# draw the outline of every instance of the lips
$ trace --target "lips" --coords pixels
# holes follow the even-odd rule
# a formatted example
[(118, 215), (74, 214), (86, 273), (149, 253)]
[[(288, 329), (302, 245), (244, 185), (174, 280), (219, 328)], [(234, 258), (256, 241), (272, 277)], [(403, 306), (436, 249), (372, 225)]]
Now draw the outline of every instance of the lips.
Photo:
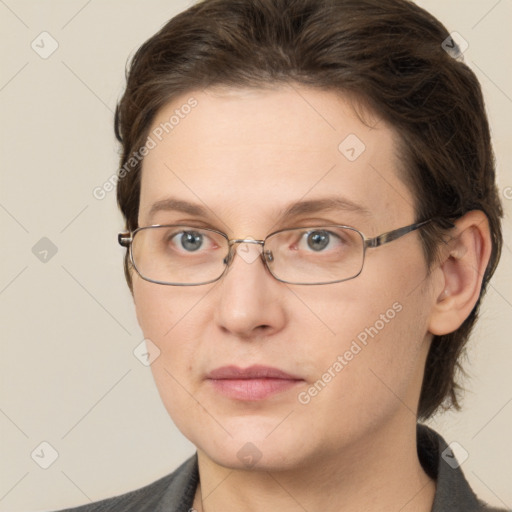
[(301, 382), (304, 382), (302, 378), (272, 367), (255, 365), (244, 369), (234, 366), (224, 366), (211, 371), (207, 376), (207, 380), (213, 387), (218, 392), (227, 397), (235, 400), (252, 401), (263, 400), (279, 393), (282, 393), (294, 387)]
[(300, 377), (292, 375), (278, 369), (271, 367), (256, 365), (244, 369), (234, 366), (226, 366), (215, 369), (208, 374), (208, 378), (213, 379), (274, 379), (297, 380), (302, 380)]

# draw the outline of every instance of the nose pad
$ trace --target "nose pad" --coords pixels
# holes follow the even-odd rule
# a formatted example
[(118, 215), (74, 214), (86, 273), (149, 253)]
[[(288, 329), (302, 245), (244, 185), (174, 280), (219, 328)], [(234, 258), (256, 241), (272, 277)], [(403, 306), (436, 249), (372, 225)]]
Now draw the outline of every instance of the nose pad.
[(269, 263), (273, 262), (274, 260), (273, 254), (272, 251), (267, 249), (262, 254), (263, 258)]
[(230, 247), (227, 255), (223, 260), (223, 264), (228, 266), (231, 264), (233, 257), (233, 249), (234, 248)]

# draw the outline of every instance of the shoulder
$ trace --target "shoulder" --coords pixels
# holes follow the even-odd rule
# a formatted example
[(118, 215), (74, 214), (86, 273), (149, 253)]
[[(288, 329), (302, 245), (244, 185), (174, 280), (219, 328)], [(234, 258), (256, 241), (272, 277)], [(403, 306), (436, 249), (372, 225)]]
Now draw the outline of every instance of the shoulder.
[(506, 510), (490, 507), (482, 501), (477, 498), (466, 479), (454, 453), (444, 439), (436, 432), (424, 425), (419, 424), (417, 431), (418, 454), (421, 464), (428, 475), (436, 481), (436, 490), (432, 512), (507, 512)]
[(509, 510), (500, 508), (496, 508), (488, 506), (484, 501), (479, 500), (479, 507), (480, 505), (479, 511), (484, 512), (511, 512), (509, 508)]
[(165, 511), (171, 512), (191, 509), (198, 479), (197, 455), (194, 455), (173, 472), (143, 487), (118, 496), (73, 508), (63, 509), (55, 512), (154, 512)]

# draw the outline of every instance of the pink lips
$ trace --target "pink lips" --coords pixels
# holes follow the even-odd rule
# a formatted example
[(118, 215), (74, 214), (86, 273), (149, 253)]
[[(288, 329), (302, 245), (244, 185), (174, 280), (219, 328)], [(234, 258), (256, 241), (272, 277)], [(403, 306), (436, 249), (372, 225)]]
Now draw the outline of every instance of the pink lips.
[(226, 366), (218, 368), (210, 372), (207, 376), (208, 380), (218, 392), (232, 399), (238, 400), (253, 401), (262, 400), (276, 394), (287, 390), (303, 381), (301, 378), (271, 367), (255, 365), (244, 369), (234, 366)]

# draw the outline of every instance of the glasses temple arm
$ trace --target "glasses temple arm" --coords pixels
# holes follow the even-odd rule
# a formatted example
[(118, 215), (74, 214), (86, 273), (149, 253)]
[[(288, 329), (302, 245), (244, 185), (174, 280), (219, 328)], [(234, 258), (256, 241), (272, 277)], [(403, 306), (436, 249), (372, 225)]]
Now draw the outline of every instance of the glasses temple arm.
[(131, 233), (129, 232), (118, 233), (118, 241), (119, 245), (123, 246), (128, 248), (132, 242), (133, 238)]
[(375, 248), (395, 240), (411, 232), (416, 230), (433, 221), (435, 219), (428, 219), (428, 220), (417, 223), (384, 233), (374, 238), (368, 239), (365, 240), (365, 247)]

